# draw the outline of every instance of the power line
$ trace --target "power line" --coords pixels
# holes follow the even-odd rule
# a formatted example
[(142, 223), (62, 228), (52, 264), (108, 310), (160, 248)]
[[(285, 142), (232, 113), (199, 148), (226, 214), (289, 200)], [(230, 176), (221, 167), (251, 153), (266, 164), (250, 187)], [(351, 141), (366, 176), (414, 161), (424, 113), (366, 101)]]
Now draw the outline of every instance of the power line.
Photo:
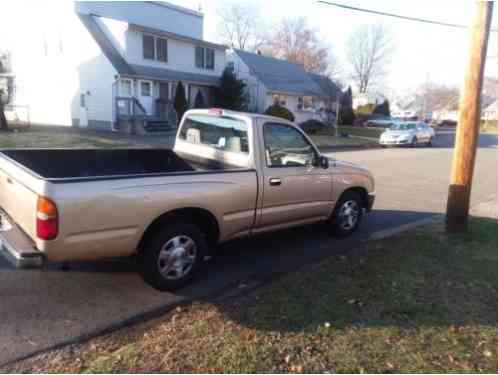
[[(316, 1), (323, 4), (356, 11), (378, 15), (407, 20), (411, 21), (420, 22), (424, 23), (450, 27), (463, 29), (467, 29), (469, 27), (466, 25), (438, 21), (406, 16), (392, 13), (384, 12), (368, 9), (355, 7), (351, 6), (323, 0)], [(498, 32), (498, 29), (491, 29), (490, 32)]]

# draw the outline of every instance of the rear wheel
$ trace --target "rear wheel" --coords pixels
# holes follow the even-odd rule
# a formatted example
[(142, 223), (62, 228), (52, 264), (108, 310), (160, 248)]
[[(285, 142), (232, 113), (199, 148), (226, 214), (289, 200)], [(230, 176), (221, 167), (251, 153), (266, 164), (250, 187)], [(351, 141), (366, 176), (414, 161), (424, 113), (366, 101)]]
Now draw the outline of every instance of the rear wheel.
[(182, 223), (166, 225), (165, 228), (153, 235), (146, 243), (140, 257), (140, 269), (142, 277), (148, 284), (161, 291), (168, 291), (180, 288), (188, 284), (194, 277), (199, 270), (207, 250), (207, 245), (204, 237), (198, 227), (192, 224)]
[(413, 148), (417, 146), (418, 141), (417, 137), (413, 137), (412, 142), (411, 140), (410, 147), (412, 147)]
[(363, 201), (360, 195), (354, 191), (348, 191), (343, 194), (337, 204), (330, 220), (333, 234), (339, 237), (347, 237), (357, 230), (361, 222), (363, 215)]
[(428, 147), (432, 147), (433, 143), (433, 139), (434, 138), (430, 137), (426, 145)]

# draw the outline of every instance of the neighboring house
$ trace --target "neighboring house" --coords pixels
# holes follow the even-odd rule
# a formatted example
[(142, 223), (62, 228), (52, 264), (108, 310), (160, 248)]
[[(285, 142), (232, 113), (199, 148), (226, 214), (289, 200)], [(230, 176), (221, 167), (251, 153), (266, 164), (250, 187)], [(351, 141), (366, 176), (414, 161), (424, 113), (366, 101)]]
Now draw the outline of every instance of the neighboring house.
[(291, 62), (235, 49), (228, 52), (227, 57), (227, 66), (233, 69), (237, 77), (246, 83), (250, 100), (249, 110), (253, 112), (262, 113), (272, 104), (277, 103), (284, 106), (294, 114), (296, 123), (300, 123), (310, 119), (316, 119), (324, 121), (330, 120), (330, 114), (335, 113), (341, 94), (340, 89), (327, 77), (308, 73), (299, 66)]
[(498, 120), (498, 100), (493, 102), (492, 103), (482, 110), (482, 114), (481, 117), (483, 120), (490, 121), (494, 121)]
[[(12, 65), (20, 67), (16, 75), (19, 88), (18, 103), (30, 105), (32, 122), (37, 123), (94, 128), (102, 130), (129, 131), (131, 123), (140, 122), (142, 130), (159, 130), (176, 126), (171, 115), (174, 96), (179, 80), (184, 84), (189, 105), (193, 105), (196, 96), (200, 91), (207, 106), (212, 102), (213, 88), (219, 85), (220, 77), (225, 65), (225, 46), (208, 42), (203, 40), (204, 15), (200, 12), (163, 2), (148, 1), (84, 2), (76, 1), (73, 9), (67, 10), (67, 29), (50, 39), (51, 33), (40, 32), (47, 36), (37, 48), (27, 45)], [(28, 64), (26, 60), (38, 62)]]

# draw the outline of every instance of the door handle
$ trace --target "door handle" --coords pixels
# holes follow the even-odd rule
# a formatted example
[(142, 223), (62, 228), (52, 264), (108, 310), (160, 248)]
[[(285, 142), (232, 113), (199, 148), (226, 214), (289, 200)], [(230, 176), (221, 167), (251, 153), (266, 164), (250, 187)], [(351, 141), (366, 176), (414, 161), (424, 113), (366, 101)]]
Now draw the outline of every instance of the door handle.
[(270, 185), (273, 186), (278, 186), (282, 184), (282, 182), (280, 178), (270, 178), (269, 181)]

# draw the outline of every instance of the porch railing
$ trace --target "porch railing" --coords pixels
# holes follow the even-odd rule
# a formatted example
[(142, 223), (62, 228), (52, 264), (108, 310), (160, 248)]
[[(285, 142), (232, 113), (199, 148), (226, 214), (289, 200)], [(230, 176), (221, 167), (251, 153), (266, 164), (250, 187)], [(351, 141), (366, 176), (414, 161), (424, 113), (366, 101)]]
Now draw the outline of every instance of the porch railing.
[(137, 98), (133, 97), (116, 97), (116, 112), (118, 119), (126, 119), (130, 120), (145, 119), (147, 116), (146, 110), (138, 100)]

